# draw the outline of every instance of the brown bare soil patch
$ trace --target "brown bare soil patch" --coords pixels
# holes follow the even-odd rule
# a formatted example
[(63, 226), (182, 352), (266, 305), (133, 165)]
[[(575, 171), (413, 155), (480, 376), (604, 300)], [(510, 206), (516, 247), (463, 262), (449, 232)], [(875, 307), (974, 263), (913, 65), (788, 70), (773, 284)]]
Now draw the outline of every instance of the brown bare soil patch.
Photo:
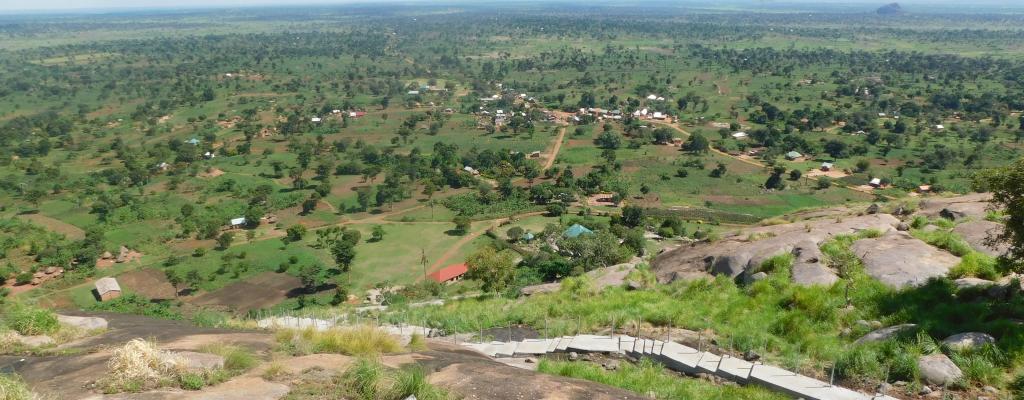
[(224, 171), (217, 168), (212, 168), (208, 170), (198, 174), (197, 175), (202, 178), (215, 178), (224, 175)]
[(233, 283), (216, 291), (200, 295), (190, 300), (193, 304), (206, 306), (221, 307), (243, 313), (252, 310), (270, 307), (295, 295), (302, 289), (301, 281), (292, 275), (270, 272), (265, 272), (245, 280)]
[(599, 193), (587, 197), (586, 203), (590, 206), (609, 206), (613, 207), (615, 206), (612, 201), (613, 193)]
[(175, 290), (171, 284), (167, 281), (163, 272), (155, 269), (148, 268), (126, 273), (117, 277), (118, 282), (123, 290), (137, 293), (145, 297), (152, 299), (171, 299), (175, 298)]
[(820, 177), (825, 176), (836, 179), (841, 178), (848, 176), (849, 175), (841, 170), (833, 169), (826, 171), (816, 168), (806, 172), (805, 176), (814, 178), (815, 177)]

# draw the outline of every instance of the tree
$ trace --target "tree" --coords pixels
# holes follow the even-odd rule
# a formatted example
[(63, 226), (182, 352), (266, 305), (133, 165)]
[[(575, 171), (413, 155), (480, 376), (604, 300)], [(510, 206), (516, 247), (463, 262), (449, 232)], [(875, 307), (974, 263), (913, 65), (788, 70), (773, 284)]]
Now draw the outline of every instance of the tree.
[(378, 242), (382, 240), (384, 236), (385, 232), (384, 228), (380, 225), (374, 225), (372, 229), (371, 236), (371, 240), (375, 242)]
[(550, 215), (548, 216), (557, 217), (562, 215), (567, 211), (564, 205), (557, 203), (548, 204), (545, 210)]
[(1010, 246), (1006, 259), (1015, 260), (1019, 265), (1024, 257), (1024, 158), (1020, 158), (1013, 163), (1003, 167), (984, 171), (975, 177), (974, 188), (978, 191), (987, 191), (992, 193), (991, 204), (1001, 207), (1006, 215), (1002, 232), (998, 236), (989, 239), (998, 242), (1007, 242)]
[(816, 186), (817, 188), (822, 190), (830, 188), (832, 185), (832, 181), (831, 177), (823, 176), (818, 178), (817, 184)]
[(622, 210), (622, 214), (621, 221), (622, 225), (632, 228), (644, 225), (645, 213), (642, 207), (636, 206), (625, 206)]
[(468, 269), (467, 276), (472, 279), (477, 279), (483, 282), (483, 290), (489, 292), (499, 292), (505, 290), (514, 282), (516, 272), (513, 260), (513, 256), (508, 252), (500, 252), (493, 247), (488, 245), (481, 248), (467, 258), (466, 262)]
[(356, 256), (355, 245), (346, 241), (343, 240), (335, 242), (331, 249), (332, 255), (339, 268), (344, 272), (348, 272), (351, 268), (351, 264)]
[(470, 230), (471, 222), (469, 218), (464, 216), (457, 216), (453, 218), (453, 222), (455, 225), (455, 231), (462, 235), (466, 234)]
[(856, 167), (856, 172), (866, 172), (870, 167), (870, 162), (866, 159), (861, 159), (856, 162), (855, 168)]
[(300, 281), (307, 292), (313, 292), (322, 282), (322, 267), (320, 264), (314, 263), (301, 268), (299, 274)]
[(799, 180), (802, 176), (802, 171), (801, 171), (797, 169), (794, 169), (790, 171), (789, 176), (790, 180), (795, 181)]
[(165, 269), (165, 275), (166, 279), (172, 286), (174, 290), (174, 294), (177, 299), (179, 292), (179, 287), (182, 283), (183, 279), (177, 271), (173, 269)]
[(780, 166), (776, 166), (764, 185), (765, 189), (775, 189), (780, 190), (785, 187), (785, 183), (783, 182), (782, 175), (786, 171), (784, 167)]
[(707, 138), (699, 133), (693, 133), (684, 146), (684, 150), (695, 153), (707, 153), (710, 149), (710, 144)]
[(610, 131), (605, 131), (600, 134), (596, 140), (596, 144), (600, 147), (606, 149), (618, 149), (620, 146), (621, 148), (622, 140), (621, 136), (614, 132)]
[(515, 226), (508, 229), (506, 235), (510, 242), (515, 242), (521, 239), (525, 232), (521, 227)]
[(234, 232), (222, 232), (217, 238), (217, 243), (220, 249), (224, 250), (230, 247), (234, 239)]
[(307, 231), (306, 227), (300, 224), (294, 224), (296, 225), (289, 226), (286, 230), (286, 239), (290, 242), (294, 242), (301, 241)]
[(842, 158), (846, 157), (847, 145), (846, 143), (841, 141), (835, 140), (830, 140), (823, 147), (824, 151), (834, 158)]
[(201, 276), (198, 270), (194, 269), (188, 272), (185, 277), (185, 281), (189, 288), (193, 290), (197, 289), (202, 280)]

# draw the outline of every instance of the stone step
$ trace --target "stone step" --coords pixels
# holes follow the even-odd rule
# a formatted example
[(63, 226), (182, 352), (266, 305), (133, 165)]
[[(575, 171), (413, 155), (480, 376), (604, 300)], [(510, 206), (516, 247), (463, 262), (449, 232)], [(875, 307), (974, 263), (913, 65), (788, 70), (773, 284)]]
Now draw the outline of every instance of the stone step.
[(556, 352), (566, 352), (570, 343), (572, 342), (573, 338), (574, 337), (568, 336), (563, 336), (563, 337), (559, 339), (559, 343), (556, 347)]
[(546, 354), (550, 341), (545, 339), (527, 339), (520, 342), (514, 352), (519, 355), (537, 355)]
[(494, 351), (495, 357), (510, 357), (516, 354), (516, 350), (518, 346), (518, 342), (507, 342), (500, 345), (495, 346)]
[(701, 373), (705, 373), (716, 374), (718, 365), (721, 359), (721, 356), (708, 352), (703, 352), (700, 360), (697, 365), (697, 372)]
[(581, 335), (574, 338), (567, 348), (571, 351), (586, 352), (615, 353), (619, 351), (618, 339), (607, 336)]
[(871, 396), (838, 386), (831, 386), (827, 383), (776, 367), (764, 365), (755, 365), (749, 375), (750, 381), (775, 390), (800, 398), (808, 400), (889, 400), (894, 398), (887, 396)]
[(721, 361), (717, 367), (716, 375), (728, 380), (744, 384), (748, 382), (751, 369), (754, 364), (741, 359), (730, 356), (722, 356)]
[(560, 338), (556, 338), (552, 339), (547, 339), (548, 345), (546, 351), (548, 353), (552, 353), (556, 351), (557, 347), (560, 342)]

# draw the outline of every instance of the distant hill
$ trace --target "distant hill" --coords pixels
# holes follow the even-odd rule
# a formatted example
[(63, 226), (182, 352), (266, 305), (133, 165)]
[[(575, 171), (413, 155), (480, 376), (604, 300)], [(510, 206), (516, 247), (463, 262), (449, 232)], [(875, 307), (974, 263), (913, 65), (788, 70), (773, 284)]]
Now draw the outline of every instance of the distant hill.
[(899, 4), (894, 2), (881, 7), (876, 10), (879, 15), (899, 15), (905, 12)]

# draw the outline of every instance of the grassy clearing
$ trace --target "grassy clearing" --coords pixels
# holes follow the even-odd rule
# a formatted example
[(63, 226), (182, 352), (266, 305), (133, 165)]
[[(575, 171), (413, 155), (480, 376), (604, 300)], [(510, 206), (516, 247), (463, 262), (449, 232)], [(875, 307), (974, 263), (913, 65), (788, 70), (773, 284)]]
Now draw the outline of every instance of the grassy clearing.
[(720, 386), (704, 380), (679, 377), (666, 370), (663, 366), (646, 359), (637, 364), (622, 363), (616, 371), (608, 371), (597, 365), (585, 362), (554, 361), (545, 359), (539, 363), (538, 370), (543, 373), (586, 380), (645, 394), (653, 394), (653, 398), (676, 399), (767, 400), (786, 399), (786, 397), (755, 386)]
[(276, 339), (281, 350), (291, 354), (303, 354), (332, 353), (356, 356), (370, 356), (388, 353), (394, 353), (402, 351), (402, 347), (393, 336), (379, 329), (369, 326), (358, 326), (358, 327), (320, 331), (312, 329), (296, 330), (281, 330), (276, 333)]

